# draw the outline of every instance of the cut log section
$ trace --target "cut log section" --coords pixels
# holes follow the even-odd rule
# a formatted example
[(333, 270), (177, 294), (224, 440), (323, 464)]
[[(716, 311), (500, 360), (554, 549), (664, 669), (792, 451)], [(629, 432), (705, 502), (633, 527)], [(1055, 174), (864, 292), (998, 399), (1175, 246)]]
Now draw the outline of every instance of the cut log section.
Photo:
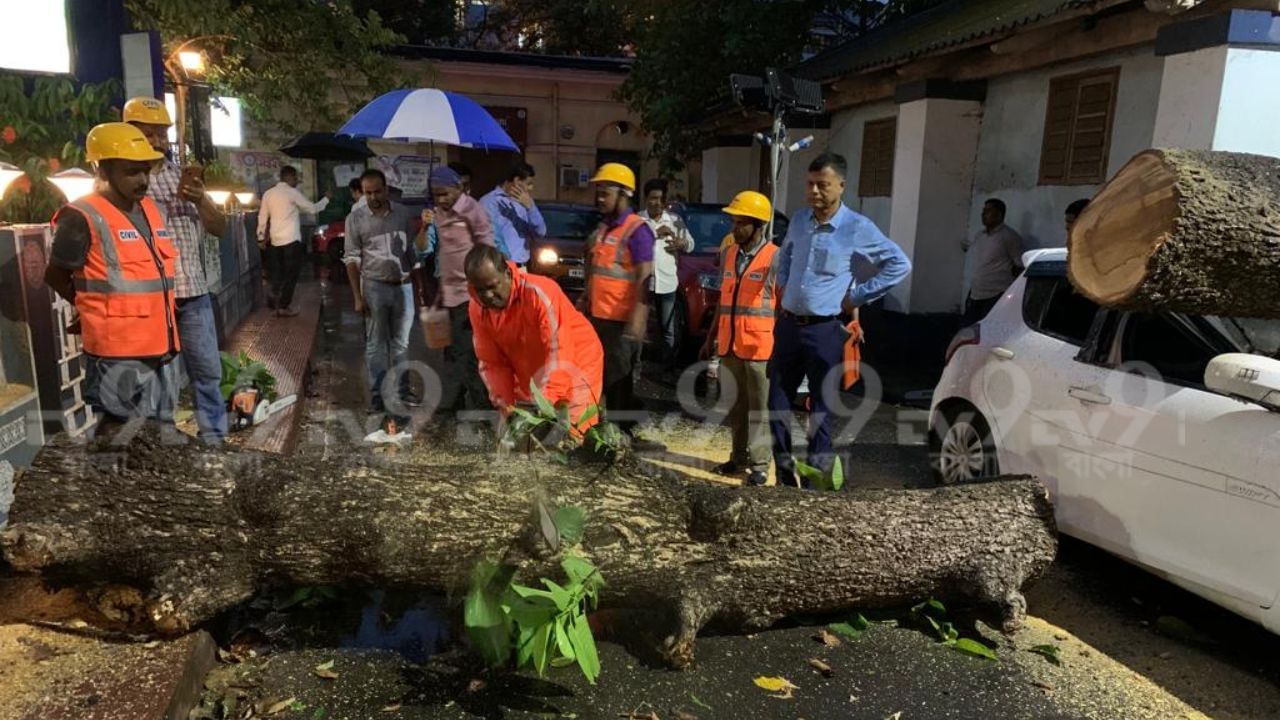
[(1280, 159), (1240, 153), (1163, 149), (1140, 152), (1107, 183), (1076, 221), (1069, 238), (1069, 276), (1078, 291), (1104, 306), (1143, 311), (1159, 310), (1199, 315), (1267, 318), (1280, 318)]
[(62, 437), (46, 447), (19, 480), (9, 528), (0, 537), (4, 557), (16, 570), (91, 589), (111, 603), (111, 616), (162, 634), (180, 634), (247, 600), (266, 585), (370, 585), (431, 589), (460, 597), (472, 569), (482, 558), (499, 559), (519, 566), (518, 579), (532, 583), (540, 576), (559, 579), (558, 559), (542, 536), (534, 507), (580, 506), (588, 512), (585, 535), (578, 549), (596, 564), (606, 581), (601, 607), (644, 610), (653, 646), (675, 667), (691, 662), (695, 635), (709, 623), (730, 631), (756, 631), (790, 615), (904, 605), (930, 596), (993, 606), (1008, 629), (1016, 627), (1026, 612), (1020, 589), (1049, 565), (1057, 549), (1053, 512), (1042, 485), (1030, 478), (929, 490), (868, 490), (824, 494), (787, 488), (741, 488), (644, 473), (635, 468), (565, 468), (523, 459), (494, 463), (490, 453), (433, 450), (401, 459), (355, 454), (328, 460), (166, 444), (158, 432), (143, 432), (126, 447), (76, 445)]

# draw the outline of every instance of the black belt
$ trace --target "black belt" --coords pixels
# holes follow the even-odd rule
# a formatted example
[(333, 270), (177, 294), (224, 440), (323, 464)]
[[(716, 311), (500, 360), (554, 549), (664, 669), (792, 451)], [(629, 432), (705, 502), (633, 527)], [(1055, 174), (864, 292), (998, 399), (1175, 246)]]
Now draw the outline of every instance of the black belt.
[(805, 326), (828, 322), (836, 320), (838, 316), (826, 315), (801, 315), (793, 313), (789, 311), (783, 310), (781, 314), (794, 320), (798, 325)]
[(400, 280), (388, 280), (384, 279), (370, 278), (372, 281), (388, 285), (399, 286), (410, 283), (412, 282), (412, 278), (408, 278)]

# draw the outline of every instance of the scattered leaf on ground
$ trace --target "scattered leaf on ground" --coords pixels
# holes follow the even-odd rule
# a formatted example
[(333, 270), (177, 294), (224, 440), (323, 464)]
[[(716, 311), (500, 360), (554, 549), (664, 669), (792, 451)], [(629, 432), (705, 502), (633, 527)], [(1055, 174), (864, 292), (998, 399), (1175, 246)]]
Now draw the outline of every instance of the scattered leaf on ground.
[(468, 682), (466, 690), (470, 693), (478, 692), (483, 690), (487, 687), (487, 683), (483, 679), (475, 678)]
[(398, 712), (402, 708), (402, 704), (396, 703), (382, 707), (381, 711), (385, 713), (389, 713)]
[(808, 664), (825, 677), (831, 677), (834, 673), (834, 672), (830, 665), (817, 658), (808, 658)]
[(823, 644), (829, 648), (839, 647), (842, 641), (834, 634), (825, 628), (823, 628), (817, 634), (813, 636), (813, 639)]
[(769, 692), (777, 693), (779, 694), (771, 696), (779, 699), (792, 699), (794, 690), (801, 689), (784, 678), (760, 676), (754, 679), (754, 683), (759, 687)]
[(269, 716), (279, 714), (290, 708), (297, 701), (296, 697), (291, 697), (274, 702), (264, 703), (265, 707), (263, 714)]
[(335, 680), (339, 677), (338, 673), (333, 670), (334, 662), (332, 660), (319, 665), (313, 668), (313, 674), (322, 679), (331, 680)]
[(1033, 646), (1027, 651), (1040, 655), (1054, 665), (1061, 665), (1060, 652), (1060, 648), (1054, 645), (1048, 644)]
[(1050, 692), (1054, 690), (1053, 686), (1047, 683), (1032, 680), (1030, 684), (1042, 690)]
[(699, 720), (697, 716), (678, 708), (674, 713), (675, 720)]
[(828, 624), (827, 629), (841, 636), (851, 640), (859, 639), (862, 635), (862, 631), (850, 624), (845, 622)]
[(902, 711), (898, 711), (886, 717), (885, 720), (900, 720), (902, 716)]
[(998, 660), (996, 654), (987, 646), (974, 640), (967, 638), (959, 638), (951, 645), (956, 650), (966, 654), (991, 660)]
[(696, 695), (690, 694), (690, 700), (694, 705), (702, 708), (708, 710), (714, 709), (709, 705), (697, 697)]

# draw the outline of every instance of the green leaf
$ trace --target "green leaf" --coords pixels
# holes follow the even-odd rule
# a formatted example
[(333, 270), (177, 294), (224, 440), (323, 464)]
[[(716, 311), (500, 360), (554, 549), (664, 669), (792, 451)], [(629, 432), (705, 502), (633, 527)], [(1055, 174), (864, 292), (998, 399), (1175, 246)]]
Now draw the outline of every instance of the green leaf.
[(561, 566), (569, 580), (571, 584), (581, 584), (588, 594), (593, 594), (605, 584), (602, 576), (594, 565), (584, 558), (573, 556), (568, 556), (562, 559)]
[(952, 646), (957, 651), (970, 655), (995, 661), (999, 658), (990, 648), (983, 644), (968, 638), (958, 638)]
[(1040, 655), (1054, 665), (1061, 665), (1060, 648), (1057, 646), (1049, 644), (1033, 646), (1027, 651)]
[(552, 580), (542, 577), (541, 581), (548, 589), (549, 594), (556, 604), (557, 608), (561, 611), (568, 610), (573, 603), (573, 596), (569, 591)]
[(549, 662), (552, 648), (551, 639), (554, 623), (547, 623), (535, 629), (532, 640), (532, 657), (535, 669), (539, 676), (544, 676), (546, 668)]
[(553, 421), (557, 419), (557, 413), (555, 407), (546, 397), (538, 386), (535, 380), (530, 380), (530, 392), (538, 408), (541, 415), (546, 419)]
[(327, 710), (322, 707), (318, 707), (313, 713), (310, 720), (323, 720), (327, 714)]
[(511, 632), (507, 614), (503, 609), (500, 598), (505, 588), (499, 588), (507, 574), (503, 567), (490, 561), (482, 561), (473, 569), (471, 587), (464, 602), (464, 623), (469, 637), (483, 659), (492, 667), (500, 666), (509, 659), (511, 650), (510, 636)]
[(857, 628), (848, 622), (832, 623), (827, 626), (829, 630), (837, 634), (852, 640), (857, 640), (863, 635), (863, 629)]
[(553, 515), (553, 522), (559, 533), (561, 539), (568, 545), (574, 545), (581, 541), (583, 536), (586, 517), (586, 511), (578, 506), (566, 506), (557, 509)]
[(548, 597), (535, 596), (523, 597), (513, 594), (508, 597), (502, 607), (510, 619), (519, 629), (534, 628), (551, 621), (560, 612), (553, 601)]
[(595, 641), (585, 615), (578, 613), (571, 617), (570, 626), (570, 636), (579, 666), (589, 683), (594, 685), (600, 673), (601, 668)]
[(694, 705), (702, 708), (708, 710), (714, 709), (709, 705), (701, 700), (695, 695), (691, 693), (689, 696), (691, 701)]
[(574, 423), (575, 428), (580, 428), (599, 414), (599, 404), (591, 404)]
[(555, 625), (555, 633), (557, 648), (561, 657), (571, 660), (575, 660), (576, 656), (574, 648), (570, 639), (567, 627), (571, 620), (571, 616), (565, 615), (557, 618)]
[(837, 491), (841, 490), (844, 484), (844, 476), (842, 462), (839, 456), (836, 456), (833, 461), (830, 479), (830, 486), (833, 491)]

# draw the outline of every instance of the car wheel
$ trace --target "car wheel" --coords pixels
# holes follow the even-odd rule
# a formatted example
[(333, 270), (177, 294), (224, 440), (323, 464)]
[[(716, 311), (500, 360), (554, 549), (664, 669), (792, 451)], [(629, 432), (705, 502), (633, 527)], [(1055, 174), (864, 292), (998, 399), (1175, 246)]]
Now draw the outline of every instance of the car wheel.
[(673, 360), (679, 360), (684, 359), (689, 349), (699, 345), (693, 339), (688, 336), (687, 306), (682, 295), (678, 293), (674, 305), (672, 322), (674, 327), (675, 347), (673, 351)]
[(994, 440), (987, 420), (973, 407), (965, 402), (942, 407), (930, 429), (931, 464), (935, 480), (941, 485), (951, 485), (999, 475), (998, 461)]

